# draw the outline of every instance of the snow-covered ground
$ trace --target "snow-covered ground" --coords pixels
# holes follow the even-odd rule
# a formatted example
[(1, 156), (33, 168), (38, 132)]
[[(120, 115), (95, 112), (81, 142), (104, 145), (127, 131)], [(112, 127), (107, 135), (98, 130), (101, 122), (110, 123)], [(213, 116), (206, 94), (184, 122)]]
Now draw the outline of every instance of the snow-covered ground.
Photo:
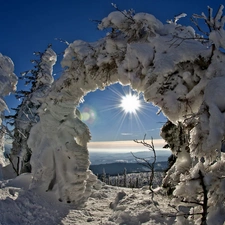
[(2, 181), (0, 191), (0, 225), (26, 225), (30, 224), (35, 225), (57, 225), (61, 224), (66, 225), (83, 225), (87, 224), (94, 225), (102, 224), (107, 225), (124, 224), (128, 225), (149, 224), (174, 224), (175, 217), (172, 216), (177, 212), (173, 208), (169, 206), (170, 200), (162, 191), (157, 191), (154, 196), (154, 203), (147, 186), (140, 189), (135, 189), (114, 187), (103, 184), (101, 189), (94, 191), (84, 207), (79, 209), (74, 209), (72, 205), (58, 201), (52, 196), (50, 192), (46, 193), (28, 190), (30, 179), (29, 175), (24, 174), (14, 180)]

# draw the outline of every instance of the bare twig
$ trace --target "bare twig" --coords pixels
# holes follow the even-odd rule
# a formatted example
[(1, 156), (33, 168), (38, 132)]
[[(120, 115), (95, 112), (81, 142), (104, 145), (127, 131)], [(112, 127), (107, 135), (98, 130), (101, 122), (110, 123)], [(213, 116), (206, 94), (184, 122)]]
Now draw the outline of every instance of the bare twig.
[(65, 40), (61, 38), (55, 38), (55, 40), (60, 41), (62, 43), (67, 44), (65, 45), (69, 46), (69, 42), (68, 42)]
[[(148, 148), (148, 149), (153, 151), (153, 158), (152, 156), (153, 162), (149, 162), (147, 159), (138, 157), (136, 156), (132, 153), (131, 153), (134, 157), (136, 159), (137, 163), (139, 163), (143, 165), (143, 164), (148, 168), (149, 168), (151, 172), (150, 179), (149, 188), (152, 193), (154, 192), (152, 188), (154, 177), (154, 171), (155, 173), (154, 169), (156, 161), (156, 153), (153, 141), (153, 139), (151, 136), (151, 144), (147, 143), (145, 140), (146, 134), (145, 134), (143, 139), (142, 141), (134, 140), (134, 142), (139, 143)], [(142, 161), (142, 163), (139, 162)]]
[(102, 21), (101, 20), (91, 19), (90, 20), (90, 21), (95, 23), (100, 24)]
[[(194, 14), (191, 19), (191, 20), (201, 33), (202, 33), (207, 36), (209, 36), (209, 33), (213, 31), (214, 30), (220, 30), (224, 23), (224, 16), (222, 15), (223, 5), (220, 5), (220, 6), (217, 11), (215, 16), (213, 18), (213, 12), (212, 8), (208, 7), (208, 16), (207, 16), (203, 13), (200, 15)], [(209, 30), (209, 32), (204, 32), (198, 24), (197, 18), (198, 19), (203, 19)]]
[(196, 18), (197, 15), (193, 15), (191, 18), (191, 22), (195, 25), (200, 32), (206, 36), (209, 36), (209, 33), (201, 29), (201, 27), (200, 27)]

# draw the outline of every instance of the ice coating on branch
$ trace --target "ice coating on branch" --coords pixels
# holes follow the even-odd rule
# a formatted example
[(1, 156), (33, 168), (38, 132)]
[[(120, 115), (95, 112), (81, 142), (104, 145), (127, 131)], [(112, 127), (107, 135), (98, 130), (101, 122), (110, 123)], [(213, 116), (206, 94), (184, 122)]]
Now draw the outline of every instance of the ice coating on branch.
[[(211, 168), (217, 160), (221, 160), (221, 166), (224, 166), (223, 156), (220, 152), (220, 148), (224, 135), (224, 101), (222, 97), (224, 86), (224, 52), (220, 51), (220, 47), (223, 47), (223, 28), (212, 30), (209, 36), (209, 41), (201, 40), (192, 27), (181, 26), (175, 22), (164, 25), (152, 15), (144, 13), (132, 14), (126, 11), (122, 12), (117, 11), (109, 14), (99, 25), (99, 29), (112, 28), (111, 32), (104, 38), (94, 43), (79, 41), (72, 42), (65, 51), (64, 57), (61, 63), (65, 70), (61, 77), (53, 85), (40, 110), (40, 122), (32, 129), (29, 144), (35, 153), (32, 159), (34, 169), (34, 180), (41, 181), (43, 188), (55, 191), (58, 197), (63, 201), (82, 202), (90, 195), (95, 179), (88, 169), (89, 165), (88, 158), (87, 143), (90, 139), (90, 134), (87, 126), (80, 120), (75, 112), (77, 106), (86, 94), (97, 89), (102, 89), (114, 83), (130, 84), (133, 89), (143, 93), (146, 101), (151, 102), (160, 108), (160, 109), (175, 126), (182, 127), (176, 135), (180, 144), (173, 153), (178, 157), (173, 167), (169, 170), (165, 179), (170, 181), (172, 185), (179, 185), (176, 194), (182, 196), (185, 187), (178, 182), (185, 178), (187, 187), (191, 187), (191, 177), (199, 179), (199, 169), (206, 180), (210, 178), (209, 172), (205, 168)], [(196, 190), (189, 194), (196, 195), (200, 200), (199, 181), (194, 183)], [(59, 151), (64, 160), (57, 165), (53, 161)], [(52, 131), (55, 142), (54, 147), (49, 145), (51, 137), (46, 135)], [(221, 32), (221, 39), (216, 38), (214, 32)], [(219, 195), (215, 192), (208, 197), (214, 199)], [(77, 173), (84, 178), (82, 183), (77, 177)], [(35, 137), (35, 130), (42, 130), (39, 135)], [(57, 170), (57, 166), (65, 168), (63, 172)], [(84, 163), (81, 170), (79, 169), (82, 159)], [(74, 175), (65, 179), (68, 173)], [(214, 18), (214, 23), (219, 24), (217, 20)], [(219, 23), (224, 24), (224, 18)], [(213, 208), (212, 201), (209, 206)], [(45, 160), (51, 156), (51, 160)], [(41, 147), (37, 144), (41, 142)], [(48, 165), (47, 161), (52, 161)], [(75, 190), (80, 190), (77, 194)]]

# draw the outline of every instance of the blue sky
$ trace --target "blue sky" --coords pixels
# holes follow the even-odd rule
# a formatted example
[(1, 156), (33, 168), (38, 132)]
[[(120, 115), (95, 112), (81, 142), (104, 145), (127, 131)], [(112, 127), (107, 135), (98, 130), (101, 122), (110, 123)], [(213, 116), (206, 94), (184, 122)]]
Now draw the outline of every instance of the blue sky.
[[(53, 44), (53, 49), (60, 55), (66, 47), (66, 45), (55, 40), (55, 38), (61, 38), (69, 42), (79, 39), (92, 42), (104, 37), (105, 35), (104, 31), (98, 31), (97, 24), (90, 20), (100, 20), (106, 16), (114, 9), (111, 4), (112, 0), (98, 0), (94, 1), (86, 0), (65, 0), (61, 1), (45, 0), (34, 1), (20, 0), (1, 1), (0, 14), (0, 27), (1, 31), (0, 40), (0, 52), (4, 55), (11, 57), (15, 65), (15, 72), (18, 76), (22, 72), (34, 68), (29, 60), (34, 59), (33, 51), (44, 51), (49, 43)], [(90, 113), (93, 117), (86, 121), (89, 126), (92, 133), (93, 141), (107, 141), (124, 140), (141, 139), (146, 132), (148, 138), (159, 138), (159, 129), (166, 120), (162, 115), (156, 116), (157, 109), (149, 104), (143, 104), (142, 113), (137, 113), (139, 122), (135, 118), (135, 116), (128, 114), (124, 119), (121, 109), (117, 107), (121, 97), (118, 96), (118, 92), (122, 94), (130, 89), (116, 85), (105, 90), (88, 94), (85, 98), (85, 103), (79, 107), (82, 112)], [(193, 13), (199, 14), (203, 11), (207, 13), (207, 5), (211, 6), (216, 11), (222, 2), (218, 0), (190, 0), (186, 1), (170, 0), (124, 0), (122, 1), (117, 0), (113, 1), (121, 10), (132, 8), (137, 12), (146, 12), (152, 14), (165, 23), (167, 19), (171, 19), (176, 15), (185, 12), (188, 16), (179, 21), (185, 25), (190, 25), (190, 18)], [(59, 64), (62, 56), (59, 56), (58, 63), (53, 70), (57, 77), (61, 75), (62, 70)], [(18, 103), (13, 96), (6, 98), (9, 107), (15, 107)], [(24, 89), (24, 84), (20, 81), (18, 85), (18, 89)]]

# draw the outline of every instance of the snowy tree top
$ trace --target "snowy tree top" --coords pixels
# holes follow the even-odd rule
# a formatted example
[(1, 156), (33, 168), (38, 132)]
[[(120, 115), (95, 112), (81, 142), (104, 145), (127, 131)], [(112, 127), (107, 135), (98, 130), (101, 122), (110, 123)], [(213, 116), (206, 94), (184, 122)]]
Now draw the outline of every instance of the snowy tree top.
[[(14, 73), (14, 65), (12, 61), (9, 57), (5, 56), (0, 53), (0, 97), (2, 98), (2, 97), (7, 95), (16, 90), (17, 80), (18, 80), (16, 75)], [(0, 100), (0, 111), (2, 111), (5, 109), (7, 109), (7, 107), (5, 103), (1, 98)]]

